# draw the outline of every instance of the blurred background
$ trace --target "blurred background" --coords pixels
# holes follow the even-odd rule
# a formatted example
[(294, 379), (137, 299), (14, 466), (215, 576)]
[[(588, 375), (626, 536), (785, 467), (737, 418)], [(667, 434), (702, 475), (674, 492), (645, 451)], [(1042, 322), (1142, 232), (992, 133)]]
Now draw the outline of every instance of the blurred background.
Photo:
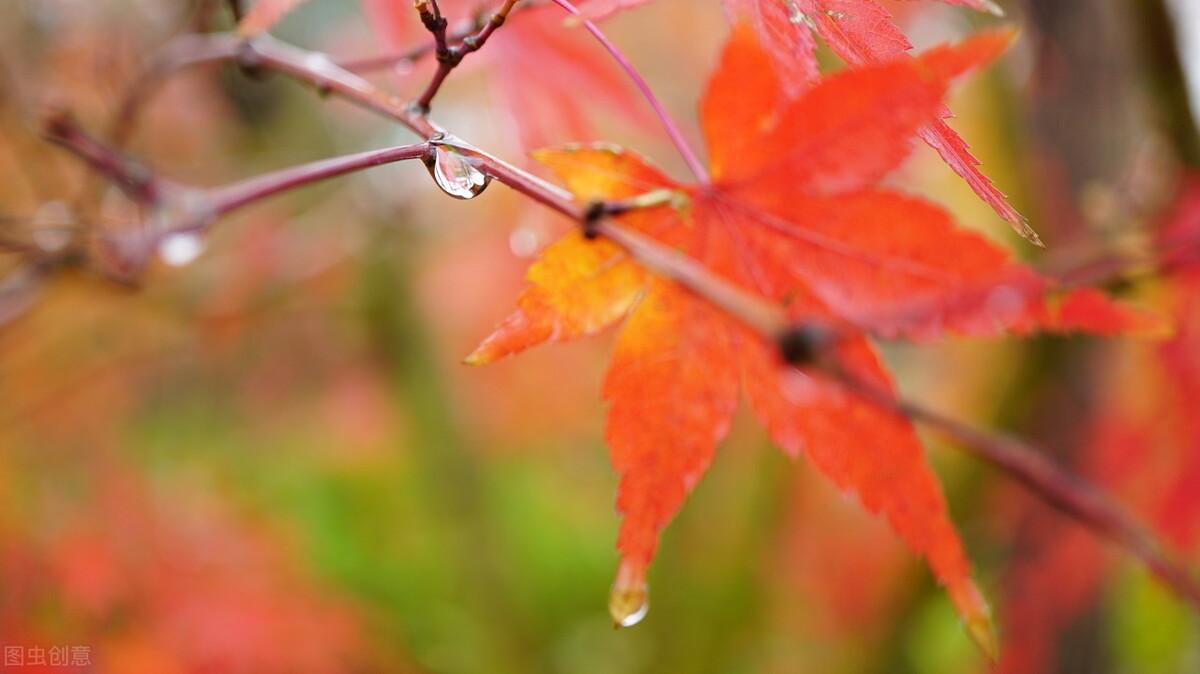
[[(0, 572), (0, 671), (192, 672), (697, 673), (965, 673), (990, 671), (921, 561), (805, 464), (782, 457), (745, 413), (680, 517), (670, 526), (651, 574), (651, 614), (636, 628), (614, 631), (605, 607), (615, 565), (614, 479), (603, 443), (599, 385), (612, 336), (538, 350), (481, 370), (459, 363), (509, 310), (531, 256), (570, 226), (496, 186), (470, 202), (445, 199), (417, 163), (384, 167), (272, 199), (217, 223), (209, 238), (159, 250), (135, 278), (107, 241), (153, 217), (38, 136), (45, 110), (67, 108), (96, 135), (108, 131), (128, 89), (162, 46), (181, 33), (229, 29), (234, 19), (227, 0), (0, 0)], [(908, 396), (985, 426), (1026, 436), (1110, 490), (1192, 562), (1200, 562), (1200, 264), (1150, 265), (1166, 236), (1200, 238), (1199, 147), (1192, 106), (1200, 103), (1200, 6), (1193, 0), (999, 0), (1022, 34), (1014, 51), (954, 95), (955, 125), (1049, 245), (1041, 252), (1021, 241), (926, 147), (891, 180), (948, 206), (964, 225), (996, 238), (1047, 272), (1068, 277), (1096, 259), (1130, 260), (1108, 289), (1173, 317), (1180, 327), (1168, 340), (1037, 338), (886, 347)], [(1200, 671), (1200, 620), (1137, 565), (984, 465), (929, 437), (930, 454), (999, 623), (1005, 653), (995, 672), (1172, 674)], [(603, 139), (639, 149), (682, 178), (682, 165), (619, 73), (584, 34), (548, 6), (518, 16), (449, 80), (434, 116), (459, 136), (528, 168), (531, 147)], [(149, 100), (127, 147), (166, 177), (210, 187), (304, 161), (412, 140), (405, 130), (286, 80), (226, 65), (180, 71)], [(694, 106), (728, 29), (718, 0), (659, 0), (604, 24), (698, 143)], [(371, 56), (420, 42), (408, 0), (312, 0), (277, 26), (277, 37), (344, 58)], [(920, 48), (1002, 21), (943, 3), (882, 0)], [(420, 91), (429, 63), (374, 72), (372, 79), (407, 96)], [(487, 1), (443, 1), (452, 18), (469, 16)]]

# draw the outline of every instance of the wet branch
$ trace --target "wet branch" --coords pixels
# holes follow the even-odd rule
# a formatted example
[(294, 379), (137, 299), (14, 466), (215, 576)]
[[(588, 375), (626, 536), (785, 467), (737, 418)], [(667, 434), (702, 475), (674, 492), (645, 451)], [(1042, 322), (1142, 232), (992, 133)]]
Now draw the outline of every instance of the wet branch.
[(276, 171), (208, 191), (213, 214), (219, 216), (252, 204), (271, 196), (332, 178), (375, 167), (408, 160), (426, 159), (433, 147), (425, 142), (379, 149), (322, 160)]
[(210, 189), (182, 185), (159, 177), (140, 163), (90, 136), (68, 115), (56, 114), (44, 120), (44, 135), (49, 140), (69, 151), (110, 181), (121, 187), (132, 200), (144, 205), (185, 214), (181, 220), (169, 223), (169, 228), (157, 234), (164, 236), (184, 231), (196, 232), (204, 230), (215, 219), (275, 195), (362, 170), (407, 160), (426, 159), (434, 147), (428, 142), (396, 146), (346, 155), (298, 165)]

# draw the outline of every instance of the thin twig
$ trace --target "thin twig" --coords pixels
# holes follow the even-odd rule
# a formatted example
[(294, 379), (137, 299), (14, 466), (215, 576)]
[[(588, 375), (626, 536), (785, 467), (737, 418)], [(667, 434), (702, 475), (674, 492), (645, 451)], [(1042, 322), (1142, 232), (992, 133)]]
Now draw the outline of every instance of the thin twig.
[[(380, 55), (348, 59), (334, 59), (340, 66), (352, 72), (364, 74), (393, 67), (407, 63), (412, 64), (436, 52), (436, 44), (432, 39), (421, 44), (397, 51)], [(447, 40), (452, 43), (458, 43), (486, 28), (486, 22), (482, 9), (472, 18), (463, 20), (447, 30)], [(544, 0), (520, 0), (507, 14), (507, 18), (545, 4)]]
[[(336, 63), (345, 69), (358, 74), (365, 74), (405, 64), (411, 64), (436, 53), (436, 43), (432, 40), (427, 40), (420, 44), (393, 52), (372, 56), (355, 58), (335, 59)], [(448, 39), (456, 43), (481, 29), (481, 21), (467, 19), (447, 31)]]
[(585, 16), (568, 0), (551, 0), (556, 4), (578, 19), (588, 32), (592, 34), (617, 62), (652, 108), (679, 153), (698, 182), (704, 186), (711, 182), (707, 168), (689, 144), (678, 126), (654, 93), (649, 85), (630, 61), (607, 37), (596, 24)]
[(101, 142), (84, 132), (67, 112), (57, 111), (46, 116), (43, 123), (43, 131), (46, 139), (71, 151), (120, 188), (135, 201), (150, 205), (159, 205), (174, 187), (171, 183), (163, 180), (141, 164), (126, 156), (111, 146)]
[(790, 326), (780, 309), (717, 277), (703, 264), (679, 251), (662, 245), (651, 239), (630, 229), (616, 225), (614, 220), (606, 219), (594, 224), (594, 231), (624, 249), (642, 265), (657, 273), (678, 283), (706, 301), (729, 314), (760, 334), (773, 339), (785, 332)]
[(497, 9), (478, 31), (463, 38), (457, 45), (449, 46), (447, 38), (447, 21), (439, 13), (436, 1), (430, 0), (429, 9), (424, 9), (418, 4), (423, 23), (434, 35), (435, 52), (438, 62), (438, 68), (416, 103), (417, 108), (427, 114), (434, 98), (451, 72), (457, 67), (468, 54), (478, 51), (498, 28), (504, 24), (509, 14), (520, 0), (505, 0), (501, 7)]

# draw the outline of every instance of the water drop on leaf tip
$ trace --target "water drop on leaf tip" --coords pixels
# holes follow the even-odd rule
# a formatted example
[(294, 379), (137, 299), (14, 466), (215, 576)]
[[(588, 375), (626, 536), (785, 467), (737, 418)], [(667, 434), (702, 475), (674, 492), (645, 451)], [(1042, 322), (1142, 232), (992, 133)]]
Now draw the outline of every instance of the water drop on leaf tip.
[(622, 565), (610, 594), (609, 605), (610, 613), (617, 628), (634, 626), (644, 619), (648, 611), (648, 589), (642, 572), (638, 572)]

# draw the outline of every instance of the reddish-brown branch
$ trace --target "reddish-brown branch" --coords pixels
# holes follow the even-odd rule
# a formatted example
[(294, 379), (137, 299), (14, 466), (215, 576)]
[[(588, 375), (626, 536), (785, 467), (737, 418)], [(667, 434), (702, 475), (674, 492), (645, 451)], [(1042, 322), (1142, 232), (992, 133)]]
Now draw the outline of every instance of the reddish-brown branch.
[(508, 16), (519, 0), (506, 0), (477, 32), (466, 36), (458, 44), (450, 45), (447, 33), (447, 22), (441, 15), (435, 0), (430, 0), (428, 5), (417, 4), (423, 23), (434, 36), (434, 49), (438, 62), (438, 67), (425, 90), (417, 100), (416, 107), (427, 114), (433, 100), (449, 75), (462, 61), (465, 57), (481, 48), (498, 28), (504, 24)]
[(114, 148), (97, 140), (82, 130), (67, 112), (58, 111), (50, 114), (44, 119), (43, 130), (46, 139), (72, 152), (120, 188), (136, 202), (154, 205), (160, 203), (172, 188), (169, 183), (159, 178), (155, 174), (139, 163), (124, 155)]
[(666, 247), (632, 230), (618, 226), (613, 220), (606, 219), (594, 224), (594, 231), (625, 249), (634, 259), (651, 270), (680, 284), (698, 296), (729, 314), (760, 334), (775, 340), (788, 329), (788, 324), (781, 310), (714, 275), (708, 268), (680, 251)]
[(427, 142), (374, 150), (308, 163), (259, 176), (208, 191), (213, 213), (219, 216), (277, 194), (331, 178), (374, 167), (406, 160), (423, 159), (432, 148)]
[(370, 82), (338, 65), (322, 53), (300, 49), (266, 35), (248, 41), (231, 34), (189, 35), (178, 38), (166, 46), (155, 60), (130, 88), (118, 111), (109, 136), (118, 144), (123, 144), (134, 125), (138, 114), (150, 94), (164, 77), (185, 67), (215, 63), (235, 63), (248, 68), (259, 68), (287, 76), (344, 99), (403, 125), (422, 137), (427, 138), (440, 131), (410, 104), (380, 89)]
[(1011, 437), (985, 432), (911, 401), (900, 399), (864, 382), (840, 369), (836, 364), (827, 364), (823, 369), (850, 390), (878, 405), (938, 431), (971, 453), (998, 468), (1047, 502), (1090, 529), (1099, 536), (1115, 543), (1138, 558), (1173, 591), (1200, 610), (1200, 582), (1194, 574), (1167, 553), (1152, 534), (1119, 505), (1096, 486), (1061, 467), (1036, 448)]

